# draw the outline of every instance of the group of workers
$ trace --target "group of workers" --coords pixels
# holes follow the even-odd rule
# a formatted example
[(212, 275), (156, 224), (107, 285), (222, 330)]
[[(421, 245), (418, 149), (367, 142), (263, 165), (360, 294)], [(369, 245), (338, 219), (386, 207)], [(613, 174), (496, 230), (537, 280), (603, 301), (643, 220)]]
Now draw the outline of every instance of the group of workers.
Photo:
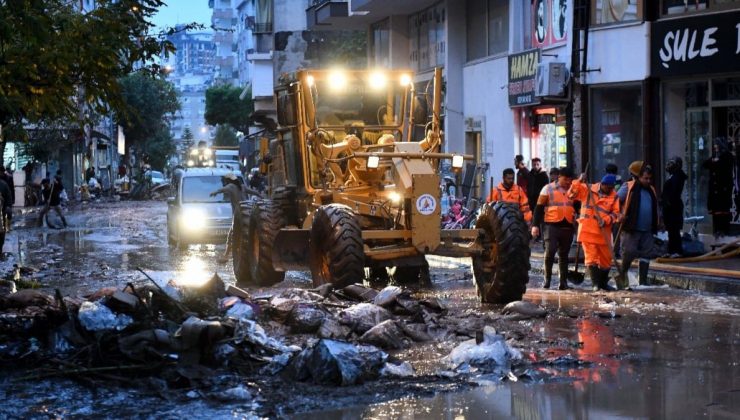
[[(639, 285), (648, 284), (649, 257), (654, 243), (653, 234), (657, 232), (658, 220), (658, 200), (656, 192), (652, 185), (652, 168), (642, 161), (637, 161), (628, 166), (632, 179), (622, 185), (617, 193), (614, 186), (620, 181), (612, 164), (598, 183), (588, 184), (585, 173), (576, 178), (572, 170), (566, 167), (560, 168), (547, 184), (540, 189), (536, 203), (532, 203), (525, 190), (514, 181), (515, 169), (509, 168), (503, 170), (503, 181), (491, 189), (487, 202), (504, 201), (517, 205), (525, 221), (530, 224), (532, 237), (537, 238), (542, 234), (545, 251), (544, 263), (545, 279), (543, 287), (548, 289), (551, 285), (555, 255), (559, 258), (559, 290), (568, 289), (567, 280), (570, 250), (576, 228), (578, 241), (583, 248), (585, 265), (593, 285), (593, 290), (614, 290), (609, 284), (609, 275), (613, 261), (617, 266), (616, 288), (620, 290), (630, 290), (627, 273), (635, 259), (640, 258), (638, 276)], [(615, 257), (614, 245), (620, 238), (622, 247), (622, 260), (619, 264)]]

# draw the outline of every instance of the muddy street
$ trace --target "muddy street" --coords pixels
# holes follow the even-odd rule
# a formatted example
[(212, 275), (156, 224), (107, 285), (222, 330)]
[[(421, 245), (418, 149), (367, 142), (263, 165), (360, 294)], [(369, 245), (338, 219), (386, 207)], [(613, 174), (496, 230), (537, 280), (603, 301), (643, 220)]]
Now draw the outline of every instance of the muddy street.
[[(33, 378), (33, 367), (1, 358), (0, 396), (3, 400), (0, 417), (42, 418), (91, 417), (223, 418), (227, 417), (368, 418), (573, 418), (636, 417), (663, 418), (740, 418), (740, 298), (673, 289), (666, 286), (637, 287), (634, 292), (591, 293), (589, 281), (570, 291), (542, 290), (542, 277), (532, 274), (524, 300), (545, 310), (546, 317), (502, 313), (503, 305), (481, 305), (476, 297), (467, 261), (429, 256), (434, 287), (412, 293), (415, 302), (438, 302), (443, 311), (423, 310), (424, 318), (431, 339), (385, 351), (396, 367), (407, 361), (413, 370), (344, 386), (322, 385), (260, 370), (241, 376), (229, 370), (214, 369), (210, 388), (245, 389), (243, 398), (220, 400), (210, 390), (184, 386), (176, 389), (164, 379), (142, 372), (128, 383), (75, 376)], [(192, 245), (184, 251), (167, 245), (165, 202), (114, 202), (89, 204), (69, 212), (70, 228), (63, 230), (36, 227), (33, 213), (19, 217), (4, 246), (9, 255), (1, 267), (5, 276), (14, 277), (13, 263), (27, 268), (22, 278), (53, 294), (56, 288), (65, 296), (82, 296), (109, 286), (122, 289), (129, 283), (147, 283), (136, 267), (141, 267), (163, 287), (170, 279), (181, 285), (203, 283), (215, 273), (228, 285), (234, 282), (231, 263), (218, 263), (225, 245)], [(259, 320), (268, 335), (303, 350), (315, 344), (315, 335), (293, 330), (263, 314)], [(312, 288), (310, 273), (292, 272), (276, 288), (248, 290), (254, 299), (273, 299), (282, 292)], [(494, 367), (478, 365), (468, 356), (488, 343), (508, 350), (507, 362)], [(455, 362), (456, 351), (465, 362)], [(460, 349), (467, 342), (467, 353)], [(346, 307), (338, 300), (334, 306)]]

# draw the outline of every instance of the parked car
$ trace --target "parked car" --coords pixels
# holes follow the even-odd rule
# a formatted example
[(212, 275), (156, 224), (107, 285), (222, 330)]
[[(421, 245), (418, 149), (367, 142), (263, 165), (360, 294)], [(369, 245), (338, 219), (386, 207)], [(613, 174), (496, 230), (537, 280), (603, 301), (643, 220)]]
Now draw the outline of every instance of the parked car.
[(163, 184), (167, 182), (167, 181), (163, 173), (158, 171), (154, 171), (150, 170), (145, 172), (145, 179), (149, 180), (151, 182), (152, 186), (155, 186)]
[(223, 243), (231, 227), (232, 215), (232, 209), (229, 199), (222, 194), (211, 197), (210, 194), (222, 187), (222, 177), (228, 173), (234, 173), (243, 184), (243, 176), (237, 171), (215, 168), (190, 168), (183, 171), (175, 192), (175, 196), (168, 199), (167, 227), (168, 231), (168, 243), (181, 249), (185, 249), (189, 244), (202, 243)]

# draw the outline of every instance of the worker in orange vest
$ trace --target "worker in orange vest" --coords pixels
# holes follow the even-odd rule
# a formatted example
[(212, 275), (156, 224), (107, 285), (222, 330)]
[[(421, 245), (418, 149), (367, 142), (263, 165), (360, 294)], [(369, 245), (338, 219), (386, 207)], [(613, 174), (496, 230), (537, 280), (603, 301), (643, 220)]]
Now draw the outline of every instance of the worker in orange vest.
[(619, 199), (614, 189), (616, 178), (613, 174), (607, 174), (602, 178), (600, 183), (589, 185), (584, 182), (585, 174), (582, 174), (578, 180), (574, 180), (567, 196), (572, 200), (582, 202), (577, 240), (584, 246), (585, 263), (590, 273), (594, 292), (600, 289), (610, 291), (614, 289), (608, 285), (613, 250), (611, 230), (614, 223), (618, 223), (620, 219)]
[(534, 238), (539, 237), (541, 224), (544, 219), (543, 231), (545, 250), (544, 264), (545, 268), (545, 281), (543, 285), (546, 289), (550, 287), (555, 253), (557, 252), (559, 260), (559, 290), (568, 290), (567, 281), (568, 264), (569, 253), (573, 239), (575, 210), (573, 202), (567, 195), (573, 181), (573, 171), (568, 167), (559, 169), (557, 180), (543, 187), (539, 194), (535, 208), (531, 233)]
[(502, 201), (517, 204), (523, 216), (525, 221), (529, 223), (532, 219), (532, 213), (529, 206), (527, 196), (524, 190), (514, 183), (514, 171), (512, 168), (508, 168), (503, 171), (503, 181), (493, 188), (486, 202), (491, 202)]

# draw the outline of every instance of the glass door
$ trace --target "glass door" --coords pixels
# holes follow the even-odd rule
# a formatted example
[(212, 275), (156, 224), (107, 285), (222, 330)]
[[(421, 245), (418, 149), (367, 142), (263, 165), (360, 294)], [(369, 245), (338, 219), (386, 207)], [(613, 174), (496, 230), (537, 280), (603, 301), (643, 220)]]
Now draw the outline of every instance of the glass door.
[[(686, 160), (685, 164), (687, 171), (688, 179), (684, 190), (687, 195), (687, 200), (685, 208), (688, 216), (706, 215), (707, 209), (707, 191), (697, 186), (708, 185), (708, 172), (702, 169), (702, 165), (711, 155), (712, 140), (709, 135), (710, 117), (708, 108), (688, 108), (686, 112), (686, 148), (685, 152)], [(711, 226), (711, 220), (705, 219), (702, 224)]]

